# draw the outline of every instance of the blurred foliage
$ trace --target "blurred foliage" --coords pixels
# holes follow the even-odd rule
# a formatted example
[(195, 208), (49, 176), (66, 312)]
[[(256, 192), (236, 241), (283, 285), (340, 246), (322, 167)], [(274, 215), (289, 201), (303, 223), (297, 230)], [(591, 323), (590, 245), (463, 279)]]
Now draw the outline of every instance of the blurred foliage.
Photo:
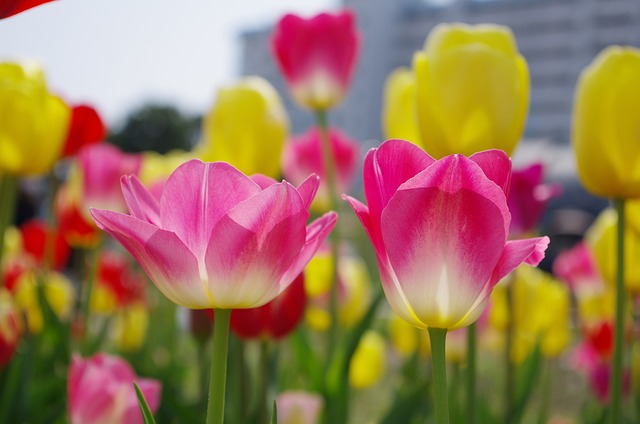
[(131, 112), (122, 126), (108, 135), (108, 141), (117, 146), (125, 152), (134, 153), (146, 151), (153, 151), (163, 154), (175, 149), (190, 150), (197, 141), (200, 133), (201, 121), (201, 116), (187, 116), (175, 107), (170, 105), (154, 104), (148, 103)]

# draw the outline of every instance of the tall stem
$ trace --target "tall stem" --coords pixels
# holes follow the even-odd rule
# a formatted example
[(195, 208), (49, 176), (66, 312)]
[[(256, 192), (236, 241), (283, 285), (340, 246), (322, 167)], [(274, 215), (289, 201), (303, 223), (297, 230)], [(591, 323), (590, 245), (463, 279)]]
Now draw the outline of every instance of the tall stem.
[(618, 217), (617, 234), (617, 264), (616, 287), (616, 313), (615, 318), (614, 351), (613, 356), (611, 386), (610, 423), (621, 423), (621, 402), (622, 380), (623, 344), (624, 318), (625, 295), (624, 286), (624, 230), (625, 222), (624, 199), (616, 199), (614, 202)]
[[(7, 228), (13, 223), (16, 207), (15, 201), (16, 199), (18, 184), (17, 178), (15, 176), (7, 174), (0, 174), (0, 265), (2, 263), (4, 248), (4, 235)], [(0, 288), (4, 285), (2, 274), (0, 272)]]
[(513, 278), (510, 276), (506, 286), (506, 302), (508, 319), (505, 331), (505, 365), (506, 369), (505, 376), (504, 420), (505, 424), (510, 424), (512, 420), (514, 404), (513, 400), (515, 385), (515, 370), (511, 360), (511, 353), (513, 345), (514, 331), (514, 325), (513, 286)]
[(467, 328), (467, 388), (466, 424), (475, 424), (476, 408), (476, 324), (474, 323)]
[[(337, 211), (339, 203), (338, 194), (336, 166), (331, 146), (326, 110), (318, 110), (316, 113), (316, 121), (320, 132), (321, 144), (326, 180), (326, 184), (329, 195), (329, 209)], [(340, 239), (340, 235), (339, 226), (336, 226), (330, 235), (331, 241), (331, 254), (332, 262), (334, 267), (332, 279), (332, 283), (330, 287), (329, 308), (331, 316), (331, 324), (329, 336), (329, 350), (328, 361), (330, 361), (337, 339), (338, 325), (337, 318), (338, 288), (337, 290), (338, 270), (339, 266), (338, 261), (338, 255)]]
[(432, 355), (432, 364), (434, 385), (435, 405), (435, 424), (449, 424), (449, 412), (446, 370), (445, 347), (447, 329), (429, 328), (428, 331), (430, 339)]
[(229, 327), (231, 309), (214, 309), (214, 322), (213, 345), (210, 380), (209, 395), (206, 424), (222, 424), (224, 420), (225, 392), (226, 385)]

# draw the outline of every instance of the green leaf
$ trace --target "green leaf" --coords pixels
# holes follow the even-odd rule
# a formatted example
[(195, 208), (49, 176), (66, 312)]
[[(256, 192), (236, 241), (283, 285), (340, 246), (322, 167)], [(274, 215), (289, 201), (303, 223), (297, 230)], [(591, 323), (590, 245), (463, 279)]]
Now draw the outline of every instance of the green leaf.
[[(428, 389), (429, 385), (429, 381), (424, 380), (410, 388), (405, 390), (400, 390), (396, 395), (393, 404), (379, 424), (383, 424), (409, 423), (421, 410), (425, 409), (429, 393)], [(431, 404), (426, 407), (431, 409)]]
[(521, 366), (517, 377), (515, 399), (515, 403), (513, 417), (514, 422), (520, 422), (527, 404), (540, 373), (540, 368), (542, 361), (540, 343), (537, 343), (534, 349), (525, 361)]
[(323, 376), (320, 361), (315, 351), (312, 347), (307, 334), (304, 328), (299, 327), (289, 338), (297, 362), (304, 370), (307, 377), (311, 380), (312, 390), (321, 391), (323, 386)]
[(148, 406), (144, 397), (137, 384), (134, 381), (134, 385), (139, 406), (142, 413), (145, 424), (155, 424), (155, 420)]
[(273, 403), (272, 415), (271, 419), (270, 424), (277, 424), (277, 407), (275, 399)]

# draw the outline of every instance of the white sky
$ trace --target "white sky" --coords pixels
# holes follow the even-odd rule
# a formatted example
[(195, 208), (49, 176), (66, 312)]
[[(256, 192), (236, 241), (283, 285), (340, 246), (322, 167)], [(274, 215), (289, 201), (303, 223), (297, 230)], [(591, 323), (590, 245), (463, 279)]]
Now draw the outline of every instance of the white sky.
[(49, 87), (71, 103), (88, 102), (97, 108), (110, 125), (117, 124), (133, 108), (149, 100), (166, 101), (176, 105), (186, 112), (204, 113), (211, 105), (218, 87), (233, 82), (238, 71), (240, 54), (239, 33), (244, 30), (265, 27), (287, 11), (306, 15), (337, 8), (338, 1), (333, 0), (61, 0), (40, 6), (0, 22), (0, 61), (15, 60), (37, 60), (45, 70)]

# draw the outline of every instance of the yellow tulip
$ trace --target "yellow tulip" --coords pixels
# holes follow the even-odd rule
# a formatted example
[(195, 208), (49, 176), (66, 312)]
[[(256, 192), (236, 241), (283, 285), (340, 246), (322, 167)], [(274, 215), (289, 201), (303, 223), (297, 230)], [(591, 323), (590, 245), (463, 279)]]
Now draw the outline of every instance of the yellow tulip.
[(388, 326), (388, 332), (391, 345), (400, 357), (406, 358), (413, 354), (417, 348), (419, 352), (421, 356), (426, 357), (430, 352), (430, 347), (428, 334), (426, 331), (418, 329), (394, 313), (392, 313), (389, 319)]
[(117, 348), (123, 351), (134, 351), (139, 349), (144, 342), (149, 320), (149, 314), (146, 305), (142, 302), (136, 302), (119, 309), (114, 316), (114, 323), (112, 331), (112, 337)]
[(30, 66), (13, 63), (0, 63), (0, 172), (20, 176), (31, 176), (43, 174), (51, 170), (55, 162), (59, 158), (65, 141), (71, 114), (69, 107), (60, 99), (48, 92), (42, 70), (35, 66)]
[(526, 61), (518, 52), (514, 38), (509, 28), (495, 25), (439, 24), (432, 30), (425, 43), (424, 50), (416, 53), (414, 57), (414, 66), (417, 88), (417, 105), (418, 119), (422, 140), (428, 153), (437, 158), (456, 153), (461, 153), (467, 156), (479, 151), (494, 148), (500, 149), (511, 155), (523, 132), (529, 99), (529, 76)]
[[(497, 285), (492, 294), (489, 322), (494, 329), (504, 332), (511, 318), (513, 329), (513, 345), (511, 353), (512, 362), (519, 363), (525, 360), (539, 341), (541, 345), (542, 354), (548, 357), (554, 357), (560, 355), (568, 345), (570, 341), (569, 321), (570, 317), (570, 296), (567, 287), (554, 279), (551, 275), (532, 267), (520, 267), (514, 273), (511, 281)], [(507, 307), (506, 284), (511, 284), (513, 313), (511, 315)]]
[[(33, 273), (29, 272), (22, 275), (18, 281), (15, 296), (16, 305), (25, 313), (29, 331), (36, 334), (41, 332), (44, 325), (43, 316), (38, 297), (38, 285), (39, 283)], [(47, 275), (43, 284), (44, 297), (55, 314), (61, 319), (69, 319), (75, 299), (75, 291), (70, 281), (63, 274), (52, 272)]]
[(424, 148), (420, 136), (417, 119), (416, 104), (416, 85), (413, 71), (407, 68), (398, 68), (389, 75), (385, 83), (382, 120), (385, 139), (390, 139), (397, 138), (409, 141)]
[[(592, 251), (599, 270), (603, 278), (613, 288), (615, 284), (617, 269), (617, 215), (615, 210), (607, 207), (598, 217), (585, 236), (588, 245)], [(624, 283), (627, 290), (635, 295), (640, 294), (640, 269), (637, 265), (637, 261), (640, 256), (640, 233), (636, 231), (632, 225), (625, 225), (625, 245), (624, 254), (625, 258)]]
[(163, 155), (152, 151), (147, 151), (142, 153), (142, 162), (139, 176), (140, 180), (146, 187), (151, 188), (158, 183), (164, 182), (177, 167), (192, 158), (193, 153), (177, 150), (173, 150)]
[(640, 198), (640, 119), (637, 114), (640, 106), (640, 50), (630, 47), (611, 46), (602, 51), (580, 75), (575, 92), (573, 122), (573, 141), (579, 178), (586, 189), (596, 195), (611, 198)]
[(204, 119), (204, 143), (197, 148), (196, 153), (203, 161), (226, 161), (246, 174), (260, 173), (275, 178), (280, 176), (281, 153), (288, 133), (289, 124), (288, 117), (277, 92), (266, 80), (258, 77), (248, 77), (233, 86), (223, 88), (219, 90), (215, 104)]
[(385, 344), (384, 338), (378, 333), (372, 330), (368, 330), (362, 337), (351, 359), (349, 371), (349, 381), (351, 386), (357, 389), (362, 389), (370, 387), (377, 383), (384, 373), (386, 361)]

